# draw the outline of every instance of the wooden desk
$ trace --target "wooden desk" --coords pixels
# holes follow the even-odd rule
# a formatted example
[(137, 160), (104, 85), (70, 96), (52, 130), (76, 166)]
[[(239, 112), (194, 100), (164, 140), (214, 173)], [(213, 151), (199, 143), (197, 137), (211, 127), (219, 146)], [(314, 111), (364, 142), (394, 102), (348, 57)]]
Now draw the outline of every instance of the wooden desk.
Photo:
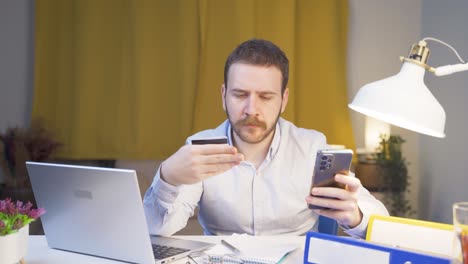
[[(65, 263), (70, 264), (109, 264), (124, 263), (118, 261), (110, 260), (103, 258), (95, 257), (71, 252), (53, 249), (48, 247), (45, 236), (30, 236), (27, 255), (25, 258), (26, 264), (61, 264)], [(289, 254), (283, 263), (287, 264), (298, 263), (302, 263), (304, 254), (305, 236), (261, 236), (263, 237), (258, 237), (259, 241), (266, 240), (275, 240), (280, 239), (283, 241), (290, 241), (295, 243), (297, 242), (299, 248), (293, 252)], [(226, 238), (221, 236), (174, 236), (174, 237), (215, 243), (219, 243), (221, 239)], [(171, 263), (176, 264), (185, 264), (187, 259), (182, 259)]]

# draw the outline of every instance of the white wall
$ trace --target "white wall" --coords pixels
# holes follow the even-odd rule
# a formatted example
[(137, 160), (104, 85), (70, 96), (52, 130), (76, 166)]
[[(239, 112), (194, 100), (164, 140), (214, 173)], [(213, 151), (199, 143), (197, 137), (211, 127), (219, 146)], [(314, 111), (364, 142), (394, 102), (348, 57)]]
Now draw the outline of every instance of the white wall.
[(30, 0), (17, 0), (15, 1), (1, 1), (0, 4), (0, 101), (0, 131), (9, 126), (16, 125), (24, 125), (28, 123), (30, 116), (31, 106), (33, 75), (33, 51), (34, 47), (33, 40), (33, 2)]
[[(421, 137), (420, 146), (421, 170), (421, 193), (420, 197), (422, 218), (437, 221), (451, 223), (452, 219), (451, 204), (457, 201), (468, 201), (468, 102), (468, 72), (463, 72), (443, 77), (436, 77), (431, 74), (426, 74), (426, 84), (445, 109), (447, 118), (446, 123), (446, 139), (437, 139), (425, 136)], [(437, 0), (424, 0), (422, 8), (422, 36), (427, 37), (431, 36), (443, 40), (456, 48), (464, 60), (468, 60), (468, 1), (462, 0), (441, 1)], [(438, 66), (458, 63), (457, 59), (448, 48), (433, 42), (429, 42), (432, 55), (429, 59), (430, 66)]]
[[(32, 105), (33, 77), (33, 54), (34, 48), (33, 37), (33, 0), (19, 0), (7, 1), (0, 1), (0, 131), (3, 133), (7, 127), (16, 126), (24, 126), (28, 124), (30, 119)], [(0, 170), (0, 183), (3, 179)]]
[[(421, 0), (408, 1), (404, 0), (349, 0), (349, 25), (348, 70), (349, 102), (363, 85), (395, 74), (400, 70), (401, 66), (398, 56), (407, 56), (412, 44), (420, 40), (421, 24)], [(418, 155), (419, 135), (413, 132), (395, 127), (391, 127), (391, 133), (401, 135), (406, 141), (403, 146), (403, 154), (410, 163), (409, 168), (410, 184), (410, 200), (412, 205), (418, 212), (419, 172), (419, 159)], [(364, 133), (365, 119), (363, 115), (350, 110), (356, 139), (357, 148), (364, 148)]]

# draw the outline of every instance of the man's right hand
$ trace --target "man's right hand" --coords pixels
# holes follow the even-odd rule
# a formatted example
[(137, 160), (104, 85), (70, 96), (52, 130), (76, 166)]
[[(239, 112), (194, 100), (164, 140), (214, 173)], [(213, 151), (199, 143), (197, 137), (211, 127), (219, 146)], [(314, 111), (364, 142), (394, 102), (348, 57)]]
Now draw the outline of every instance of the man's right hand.
[(209, 177), (220, 174), (239, 164), (244, 160), (244, 156), (242, 154), (238, 153), (235, 147), (225, 144), (209, 144), (205, 145), (185, 145), (179, 149), (176, 153), (171, 156), (162, 163), (160, 170), (161, 179), (170, 184), (176, 186), (183, 184), (192, 184), (197, 183)]

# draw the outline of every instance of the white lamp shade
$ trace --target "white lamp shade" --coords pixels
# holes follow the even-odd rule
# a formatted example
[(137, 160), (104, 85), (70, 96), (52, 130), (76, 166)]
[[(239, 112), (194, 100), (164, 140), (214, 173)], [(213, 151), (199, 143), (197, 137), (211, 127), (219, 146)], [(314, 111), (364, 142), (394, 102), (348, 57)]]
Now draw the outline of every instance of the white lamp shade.
[(443, 108), (424, 83), (424, 78), (425, 68), (408, 62), (404, 62), (399, 73), (391, 77), (368, 84), (364, 86), (359, 90), (351, 104), (347, 105), (352, 109), (366, 115), (389, 123), (404, 128), (428, 135), (442, 138), (446, 136), (444, 132), (446, 116)]

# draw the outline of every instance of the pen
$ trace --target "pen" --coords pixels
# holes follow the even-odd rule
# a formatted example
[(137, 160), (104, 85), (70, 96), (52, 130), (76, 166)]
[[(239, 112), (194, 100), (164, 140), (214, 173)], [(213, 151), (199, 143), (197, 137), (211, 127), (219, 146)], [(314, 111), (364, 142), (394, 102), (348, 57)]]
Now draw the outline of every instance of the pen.
[(222, 244), (228, 248), (233, 252), (236, 254), (240, 254), (240, 250), (239, 249), (235, 247), (231, 244), (224, 240), (221, 240), (221, 244)]

